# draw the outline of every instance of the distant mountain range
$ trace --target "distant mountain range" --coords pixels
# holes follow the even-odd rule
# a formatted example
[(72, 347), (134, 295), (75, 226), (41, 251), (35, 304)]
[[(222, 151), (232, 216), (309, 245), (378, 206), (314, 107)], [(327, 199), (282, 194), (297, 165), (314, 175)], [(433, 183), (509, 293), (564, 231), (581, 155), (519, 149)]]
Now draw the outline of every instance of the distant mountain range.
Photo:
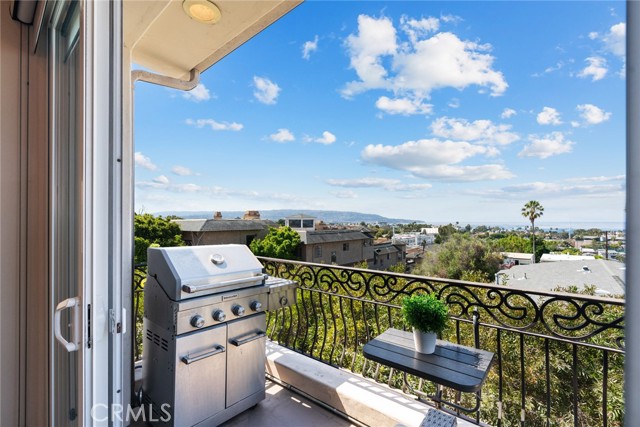
[[(424, 222), (419, 220), (392, 218), (384, 217), (380, 215), (355, 212), (341, 211), (313, 210), (263, 210), (259, 212), (262, 219), (276, 221), (292, 215), (301, 214), (312, 216), (327, 223), (359, 223), (363, 221), (366, 223), (380, 223), (403, 224), (414, 222)], [(165, 211), (163, 212), (157, 212), (154, 214), (165, 216), (174, 215), (186, 219), (208, 219), (213, 218), (214, 211)], [(222, 218), (227, 219), (242, 218), (245, 212), (243, 211), (222, 211)]]

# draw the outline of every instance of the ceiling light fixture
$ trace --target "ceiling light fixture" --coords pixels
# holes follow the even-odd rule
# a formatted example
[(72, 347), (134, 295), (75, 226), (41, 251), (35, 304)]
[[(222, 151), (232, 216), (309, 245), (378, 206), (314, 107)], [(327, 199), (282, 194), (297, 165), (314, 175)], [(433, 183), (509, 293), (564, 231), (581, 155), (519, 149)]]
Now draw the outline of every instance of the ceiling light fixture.
[(221, 18), (221, 11), (215, 4), (207, 0), (184, 0), (183, 5), (183, 9), (188, 16), (201, 23), (208, 24), (216, 24)]

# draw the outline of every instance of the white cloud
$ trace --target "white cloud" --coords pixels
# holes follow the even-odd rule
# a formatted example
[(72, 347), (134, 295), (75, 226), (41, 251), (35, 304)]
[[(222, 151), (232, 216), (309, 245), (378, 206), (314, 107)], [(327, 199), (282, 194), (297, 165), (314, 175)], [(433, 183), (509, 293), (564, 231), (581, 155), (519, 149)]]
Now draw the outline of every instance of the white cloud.
[(520, 157), (537, 157), (541, 159), (545, 159), (552, 156), (571, 152), (574, 142), (569, 140), (565, 140), (565, 135), (561, 132), (552, 132), (552, 133), (539, 137), (534, 135), (530, 135), (529, 138), (530, 143), (517, 155)]
[(207, 89), (205, 85), (201, 83), (197, 85), (193, 90), (184, 92), (182, 96), (186, 99), (196, 102), (206, 101), (212, 98), (209, 89)]
[(322, 133), (322, 137), (313, 139), (313, 142), (322, 143), (320, 144), (328, 145), (333, 144), (336, 140), (336, 136), (330, 132), (329, 131), (325, 131)]
[(403, 15), (400, 20), (400, 24), (402, 29), (407, 35), (412, 43), (416, 43), (419, 37), (424, 37), (439, 30), (440, 23), (439, 19), (432, 17), (424, 18), (417, 20)]
[[(490, 90), (492, 96), (502, 95), (508, 86), (502, 73), (492, 69), (494, 58), (490, 53), (491, 45), (461, 40), (454, 34), (449, 32), (441, 32), (431, 36), (426, 35), (435, 29), (434, 20), (413, 20), (405, 17), (401, 22), (402, 29), (409, 32), (409, 41), (398, 46), (397, 30), (389, 18), (383, 17), (378, 19), (365, 15), (360, 15), (358, 19), (358, 32), (349, 36), (345, 43), (351, 59), (351, 66), (358, 76), (359, 80), (347, 83), (342, 91), (343, 96), (350, 97), (371, 89), (385, 89), (417, 99), (427, 98), (432, 90), (445, 87), (453, 87), (461, 90), (471, 85), (477, 85)], [(390, 59), (388, 69), (383, 60), (386, 56)]]
[(204, 192), (208, 189), (193, 183), (183, 184), (172, 184), (166, 176), (161, 175), (150, 181), (141, 181), (136, 183), (136, 187), (147, 189), (163, 190), (168, 192), (179, 193), (187, 193)]
[(623, 58), (626, 54), (626, 23), (620, 21), (620, 23), (613, 25), (607, 33), (603, 37), (603, 41), (608, 51), (617, 56)]
[(604, 78), (608, 71), (607, 65), (607, 61), (603, 58), (594, 56), (595, 57), (589, 57), (584, 60), (589, 64), (577, 75), (580, 77), (586, 78), (591, 77), (593, 82)]
[(400, 180), (383, 178), (365, 177), (366, 178), (350, 179), (330, 179), (325, 182), (332, 186), (354, 188), (381, 188), (387, 191), (401, 192), (410, 191), (418, 191), (428, 189), (432, 187), (432, 185), (427, 183), (419, 184), (403, 184)]
[(610, 119), (611, 113), (607, 112), (592, 104), (581, 104), (576, 107), (577, 111), (579, 111), (581, 116), (586, 124), (591, 125), (599, 124)]
[(311, 53), (316, 51), (318, 47), (318, 44), (319, 38), (316, 34), (313, 41), (307, 41), (303, 44), (302, 49), (302, 58), (308, 60), (310, 57)]
[(513, 109), (509, 108), (505, 108), (501, 114), (501, 118), (506, 119), (510, 118), (516, 115), (518, 113)]
[(602, 182), (621, 181), (625, 181), (626, 175), (622, 175), (606, 176), (601, 176), (581, 177), (570, 178), (566, 181), (573, 182)]
[(243, 125), (239, 123), (235, 122), (230, 122), (222, 121), (224, 122), (219, 122), (213, 119), (199, 119), (195, 120), (191, 119), (186, 119), (185, 122), (188, 125), (194, 126), (198, 128), (202, 128), (208, 126), (213, 130), (218, 131), (222, 130), (239, 131), (243, 129)]
[(447, 105), (451, 108), (459, 108), (460, 106), (460, 100), (457, 98), (453, 98)]
[(284, 143), (285, 142), (290, 142), (295, 140), (295, 138), (291, 131), (285, 128), (280, 128), (276, 133), (269, 135), (269, 137), (272, 141)]
[(254, 86), (256, 90), (253, 93), (256, 99), (260, 102), (269, 105), (275, 104), (280, 93), (281, 89), (278, 85), (267, 78), (263, 77), (254, 76), (253, 79)]
[(461, 162), (477, 155), (491, 155), (495, 153), (495, 148), (465, 142), (441, 141), (434, 139), (424, 139), (416, 141), (410, 141), (397, 146), (373, 145), (367, 145), (361, 154), (363, 161), (387, 167), (393, 169), (407, 171), (416, 177), (449, 181), (476, 181), (510, 178), (514, 175), (501, 164), (493, 164), (466, 166), (457, 165)]
[(154, 164), (149, 157), (145, 156), (142, 152), (135, 152), (134, 155), (134, 159), (135, 165), (151, 171), (154, 171), (158, 169), (157, 165)]
[(432, 122), (431, 129), (433, 134), (440, 137), (450, 139), (466, 141), (474, 141), (481, 144), (492, 145), (507, 145), (520, 139), (518, 135), (509, 131), (512, 125), (498, 124), (497, 125), (488, 120), (478, 120), (471, 122), (464, 119), (456, 118), (442, 117)]
[(441, 15), (440, 19), (441, 19), (442, 22), (449, 23), (457, 24), (463, 21), (463, 20), (460, 16), (448, 14), (449, 15)]
[(381, 55), (394, 55), (397, 49), (396, 40), (396, 30), (390, 19), (385, 17), (377, 19), (364, 15), (358, 15), (358, 35), (351, 34), (346, 38), (346, 43), (350, 56), (350, 65), (355, 71), (361, 81), (349, 83), (343, 91), (343, 95), (348, 97), (368, 89), (379, 88), (389, 86), (385, 79), (388, 73), (382, 64)]
[(168, 185), (170, 182), (168, 178), (164, 175), (159, 175), (159, 176), (153, 179), (153, 182), (164, 185)]
[(341, 191), (333, 192), (329, 193), (331, 194), (338, 198), (345, 199), (354, 199), (358, 198), (358, 194), (353, 191), (349, 190), (344, 190), (346, 191)]
[(537, 116), (537, 120), (538, 124), (545, 125), (558, 125), (562, 124), (560, 117), (560, 113), (554, 108), (544, 106), (541, 112)]
[(599, 37), (599, 33), (597, 32), (590, 32), (588, 35), (589, 39), (594, 40), (598, 38)]
[(381, 96), (376, 102), (376, 107), (386, 113), (393, 115), (397, 114), (406, 115), (424, 114), (427, 115), (432, 113), (433, 105), (424, 103), (420, 99), (400, 98), (391, 99), (385, 96)]
[(542, 195), (546, 197), (566, 197), (576, 195), (582, 195), (605, 194), (609, 195), (614, 192), (619, 192), (624, 190), (624, 185), (620, 184), (594, 185), (569, 185), (553, 182), (533, 182), (504, 187), (502, 191), (513, 194), (516, 193), (520, 194), (524, 193)]
[(171, 172), (179, 176), (192, 176), (199, 175), (195, 173), (190, 169), (186, 167), (178, 165), (177, 165), (173, 167), (172, 166)]

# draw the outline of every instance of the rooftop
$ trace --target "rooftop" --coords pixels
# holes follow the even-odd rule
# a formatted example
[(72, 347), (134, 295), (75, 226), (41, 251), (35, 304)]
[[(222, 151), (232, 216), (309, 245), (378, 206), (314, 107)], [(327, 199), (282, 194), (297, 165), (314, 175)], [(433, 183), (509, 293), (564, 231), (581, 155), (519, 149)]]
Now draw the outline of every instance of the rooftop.
[(306, 244), (312, 244), (334, 242), (344, 242), (358, 240), (367, 240), (372, 238), (369, 235), (359, 231), (345, 230), (330, 230), (314, 231), (296, 230), (300, 235), (302, 242)]
[(211, 231), (215, 232), (222, 231), (241, 231), (266, 230), (271, 226), (277, 225), (271, 221), (263, 220), (224, 219), (186, 219), (184, 220), (174, 220), (174, 222), (178, 224), (183, 232), (207, 232)]
[(506, 274), (509, 286), (529, 289), (535, 291), (548, 291), (558, 287), (577, 286), (580, 290), (589, 285), (595, 285), (597, 289), (596, 293), (607, 295), (625, 295), (625, 264), (615, 261), (591, 259), (591, 260), (548, 262), (535, 264), (514, 266), (509, 269), (501, 270), (498, 274)]

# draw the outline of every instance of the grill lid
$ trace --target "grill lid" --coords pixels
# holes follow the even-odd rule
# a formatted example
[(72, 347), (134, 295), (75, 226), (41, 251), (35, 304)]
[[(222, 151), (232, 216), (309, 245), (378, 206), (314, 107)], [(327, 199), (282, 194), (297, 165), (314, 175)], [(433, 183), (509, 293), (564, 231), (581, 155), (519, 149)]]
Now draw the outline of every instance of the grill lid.
[(265, 277), (262, 265), (246, 245), (227, 245), (193, 246), (148, 249), (148, 274), (155, 279), (164, 290), (169, 298), (176, 301), (189, 298), (264, 284)]

